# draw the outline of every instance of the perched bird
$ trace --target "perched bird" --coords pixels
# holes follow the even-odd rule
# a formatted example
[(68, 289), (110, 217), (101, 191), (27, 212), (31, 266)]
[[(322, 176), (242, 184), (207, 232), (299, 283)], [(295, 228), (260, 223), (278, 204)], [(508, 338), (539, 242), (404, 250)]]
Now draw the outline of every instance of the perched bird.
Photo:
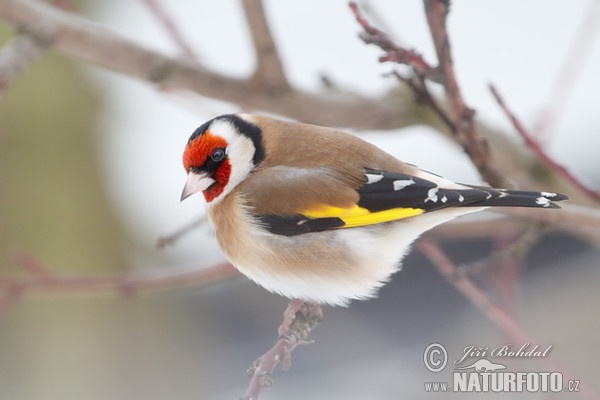
[(455, 183), (401, 161), (359, 138), (335, 129), (284, 121), (264, 116), (243, 114), (218, 116), (193, 131), (183, 153), (183, 164), (188, 176), (180, 200), (202, 191), (207, 203), (207, 214), (219, 244), (226, 257), (242, 273), (271, 292), (313, 303), (347, 305), (350, 300), (371, 298), (397, 269), (411, 243), (424, 232), (455, 217), (493, 206), (559, 208), (553, 201), (565, 200), (566, 196), (556, 193), (508, 190)]

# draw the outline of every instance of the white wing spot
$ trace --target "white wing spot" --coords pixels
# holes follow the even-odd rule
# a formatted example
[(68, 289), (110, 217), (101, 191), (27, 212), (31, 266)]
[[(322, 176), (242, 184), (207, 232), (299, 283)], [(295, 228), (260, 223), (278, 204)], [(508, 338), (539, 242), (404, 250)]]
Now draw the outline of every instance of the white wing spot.
[(458, 201), (462, 203), (464, 200), (464, 196), (463, 198), (462, 194), (459, 193)]
[(442, 204), (443, 203), (446, 203), (448, 199), (447, 198), (445, 194), (441, 199)]
[(558, 196), (557, 195), (556, 193), (548, 192), (540, 192), (540, 195), (546, 198), (550, 198)]
[(367, 181), (366, 184), (371, 184), (376, 183), (382, 180), (383, 178), (383, 174), (366, 174)]
[(438, 201), (438, 197), (437, 195), (439, 188), (436, 187), (429, 190), (428, 193), (427, 197), (424, 202), (433, 201), (431, 202), (435, 203)]
[(540, 205), (544, 207), (548, 207), (550, 204), (550, 200), (544, 197), (538, 197), (536, 200), (536, 204)]
[(402, 190), (408, 186), (415, 184), (415, 182), (411, 179), (407, 180), (397, 180), (393, 181), (393, 190), (396, 191)]

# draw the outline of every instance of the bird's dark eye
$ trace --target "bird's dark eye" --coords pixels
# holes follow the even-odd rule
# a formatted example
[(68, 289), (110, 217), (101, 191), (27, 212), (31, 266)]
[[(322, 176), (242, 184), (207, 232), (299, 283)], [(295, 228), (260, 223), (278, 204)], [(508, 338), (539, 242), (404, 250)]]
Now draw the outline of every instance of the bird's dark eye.
[(210, 156), (211, 160), (215, 162), (219, 162), (223, 160), (225, 158), (226, 154), (224, 149), (222, 148), (217, 148), (213, 150)]

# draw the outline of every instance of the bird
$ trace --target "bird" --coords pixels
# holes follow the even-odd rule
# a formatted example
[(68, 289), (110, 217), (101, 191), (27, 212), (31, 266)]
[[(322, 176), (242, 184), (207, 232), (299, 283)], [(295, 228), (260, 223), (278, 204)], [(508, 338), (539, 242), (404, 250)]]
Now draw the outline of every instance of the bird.
[(555, 202), (567, 199), (562, 193), (510, 190), (457, 183), (404, 162), (356, 136), (337, 129), (283, 120), (259, 114), (225, 114), (207, 121), (192, 133), (183, 151), (183, 164), (187, 177), (181, 196), (181, 201), (196, 193), (202, 193), (206, 202), (206, 214), (219, 246), (230, 263), (251, 280), (268, 290), (288, 298), (321, 305), (346, 306), (352, 301), (372, 298), (401, 266), (401, 261), (417, 238), (429, 229), (460, 216), (494, 206), (560, 208)]

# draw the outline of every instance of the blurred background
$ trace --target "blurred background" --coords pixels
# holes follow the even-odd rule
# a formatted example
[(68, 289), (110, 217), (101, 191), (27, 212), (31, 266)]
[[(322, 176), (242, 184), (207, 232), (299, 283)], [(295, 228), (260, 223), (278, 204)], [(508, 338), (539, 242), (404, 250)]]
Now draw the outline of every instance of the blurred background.
[[(178, 202), (185, 178), (180, 156), (191, 131), (218, 114), (242, 111), (239, 106), (188, 93), (163, 91), (145, 82), (76, 61), (50, 50), (20, 76), (0, 97), (0, 280), (27, 277), (16, 260), (23, 253), (31, 255), (56, 274), (165, 276), (209, 267), (224, 260), (207, 226), (200, 227), (164, 249), (156, 246), (157, 240), (204, 214), (201, 197)], [(239, 399), (247, 386), (246, 367), (273, 344), (287, 301), (262, 289), (241, 276), (202, 288), (179, 288), (124, 297), (112, 294), (39, 292), (0, 309), (0, 395), (7, 399)], [(477, 110), (477, 119), (517, 144), (520, 140), (486, 88), (494, 81), (512, 108), (530, 127), (559, 113), (547, 106), (553, 96), (569, 97), (553, 124), (540, 139), (550, 154), (592, 188), (600, 189), (600, 112), (600, 50), (598, 1), (521, 1), (486, 2), (462, 0), (452, 4), (449, 27), (458, 79), (469, 104)], [(454, 361), (466, 346), (498, 347), (511, 341), (438, 273), (417, 250), (404, 260), (404, 267), (374, 300), (353, 303), (349, 308), (324, 308), (325, 321), (310, 335), (314, 342), (293, 352), (291, 371), (275, 373), (275, 385), (262, 398), (382, 399), (444, 397), (424, 392), (424, 381), (450, 381), (452, 369), (434, 375), (423, 366), (423, 351), (432, 342), (443, 343)], [(599, 393), (598, 372), (600, 255), (591, 238), (557, 230), (549, 232), (528, 254), (512, 296), (517, 321), (542, 345), (553, 345), (552, 356)], [(399, 85), (395, 79), (381, 76), (394, 68), (377, 62), (380, 51), (358, 40), (359, 29), (345, 1), (265, 2), (264, 7), (290, 84), (307, 91), (322, 91), (324, 77), (341, 87), (377, 98)], [(238, 1), (163, 2), (165, 8), (203, 65), (222, 74), (242, 78), (251, 74), (256, 62), (243, 10)], [(463, 151), (423, 120), (398, 130), (357, 132), (403, 160), (458, 181), (480, 183), (480, 178)], [(73, 11), (149, 48), (174, 56), (180, 53), (145, 1), (76, 1)], [(435, 57), (421, 3), (374, 1), (364, 2), (368, 18), (408, 48), (415, 48), (433, 63)], [(494, 244), (484, 237), (442, 241), (445, 250), (460, 265), (488, 256)], [(540, 361), (510, 360), (510, 371), (546, 371), (550, 368)], [(0, 37), (5, 44), (14, 32), (0, 20)], [(539, 392), (528, 397), (546, 398)], [(580, 36), (582, 23), (589, 27)], [(576, 53), (577, 62), (567, 62)]]

